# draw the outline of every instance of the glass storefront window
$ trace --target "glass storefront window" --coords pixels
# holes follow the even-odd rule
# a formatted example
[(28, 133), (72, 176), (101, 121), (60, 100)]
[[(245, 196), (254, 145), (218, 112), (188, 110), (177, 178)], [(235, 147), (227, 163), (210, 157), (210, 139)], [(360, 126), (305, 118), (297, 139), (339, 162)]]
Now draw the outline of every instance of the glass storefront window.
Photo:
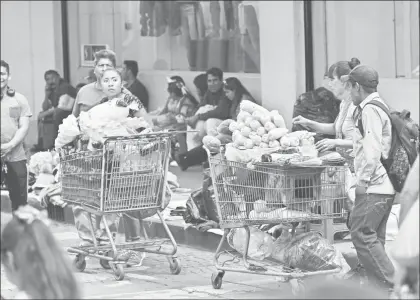
[(125, 38), (122, 44), (122, 53), (123, 59), (134, 59), (138, 61), (141, 69), (196, 71), (204, 71), (211, 67), (218, 67), (227, 72), (260, 73), (259, 13), (257, 1), (118, 1), (122, 11), (121, 17), (125, 19), (122, 25), (122, 34)]

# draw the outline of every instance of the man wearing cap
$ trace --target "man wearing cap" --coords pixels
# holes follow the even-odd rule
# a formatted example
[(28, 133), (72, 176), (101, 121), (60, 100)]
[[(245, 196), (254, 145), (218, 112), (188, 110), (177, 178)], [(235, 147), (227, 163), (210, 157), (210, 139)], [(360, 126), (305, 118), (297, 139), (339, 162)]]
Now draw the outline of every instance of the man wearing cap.
[(378, 101), (388, 108), (387, 104), (382, 100), (377, 91), (379, 81), (378, 74), (373, 68), (363, 65), (359, 65), (352, 70), (349, 75), (342, 76), (341, 81), (349, 83), (346, 87), (350, 89), (352, 100), (356, 108), (353, 117), (355, 124), (353, 147), (355, 156), (354, 165), (357, 183), (355, 205), (351, 217), (351, 236), (359, 259), (366, 271), (369, 281), (381, 288), (393, 288), (394, 267), (385, 251), (386, 225), (394, 202), (395, 191), (384, 167), (381, 162), (381, 157), (387, 159), (391, 148), (392, 130), (391, 122), (385, 111), (369, 102)]

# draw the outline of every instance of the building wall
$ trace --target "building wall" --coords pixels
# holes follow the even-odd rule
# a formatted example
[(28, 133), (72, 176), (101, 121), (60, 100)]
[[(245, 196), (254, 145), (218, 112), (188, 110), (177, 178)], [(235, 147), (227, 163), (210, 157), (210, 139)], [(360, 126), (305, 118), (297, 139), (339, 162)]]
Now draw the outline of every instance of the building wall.
[(52, 1), (1, 1), (1, 58), (9, 63), (11, 70), (11, 77), (10, 86), (27, 97), (34, 116), (31, 121), (30, 131), (27, 138), (27, 144), (33, 144), (37, 141), (36, 117), (41, 110), (42, 102), (44, 98), (44, 89), (45, 85), (44, 76), (44, 72), (48, 69), (53, 69), (62, 70), (62, 62), (60, 46), (56, 44), (55, 36), (57, 29), (56, 17), (59, 6)]
[[(168, 36), (164, 35), (159, 37), (140, 37), (138, 16), (128, 15), (127, 11), (136, 11), (136, 9), (124, 7), (134, 1), (115, 2), (111, 1), (102, 2), (99, 6), (94, 2), (68, 1), (70, 38), (73, 42), (70, 46), (70, 60), (71, 80), (74, 85), (80, 82), (88, 73), (90, 68), (81, 66), (81, 52), (80, 48), (82, 44), (106, 44), (117, 53), (117, 64), (121, 65), (123, 59), (133, 59), (138, 61), (140, 70), (138, 77), (146, 86), (150, 95), (150, 108), (155, 109), (164, 105), (167, 98), (166, 85), (166, 77), (177, 74), (183, 77), (188, 87), (195, 93), (192, 81), (200, 72), (169, 70), (182, 68), (187, 63), (185, 49), (181, 46), (175, 47), (169, 43)], [(243, 73), (225, 73), (225, 78), (232, 76), (238, 77), (246, 86), (259, 103), (270, 108), (279, 110), (285, 117), (286, 121), (290, 123), (293, 109), (293, 104), (298, 94), (304, 92), (305, 82), (304, 55), (303, 14), (303, 1), (258, 1), (260, 19), (260, 24), (261, 74)], [(127, 20), (133, 24), (133, 28), (130, 32), (124, 29), (124, 24)], [(166, 62), (158, 68), (155, 63), (159, 59)]]
[[(418, 64), (418, 45), (419, 39), (418, 34), (418, 1), (313, 1), (314, 74), (315, 86), (321, 86), (324, 74), (330, 65), (341, 60), (349, 60), (353, 57), (357, 57), (363, 64), (370, 65), (378, 71), (380, 78), (378, 90), (381, 95), (390, 105), (399, 110), (406, 109), (410, 110), (414, 120), (419, 121), (419, 79), (412, 76), (411, 72)], [(373, 11), (381, 11), (374, 15)]]

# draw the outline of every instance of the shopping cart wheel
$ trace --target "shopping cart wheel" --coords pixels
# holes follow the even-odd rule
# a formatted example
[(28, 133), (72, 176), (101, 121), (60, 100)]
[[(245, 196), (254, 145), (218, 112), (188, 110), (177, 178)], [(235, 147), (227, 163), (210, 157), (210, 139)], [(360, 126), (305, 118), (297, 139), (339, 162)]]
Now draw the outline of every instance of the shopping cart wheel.
[(180, 274), (181, 270), (181, 267), (177, 258), (172, 258), (169, 260), (170, 264), (170, 270), (173, 275), (177, 275)]
[(305, 287), (303, 281), (304, 280), (298, 279), (292, 279), (291, 278), (290, 283), (292, 290), (292, 294), (295, 296), (303, 296), (305, 291)]
[(211, 279), (213, 288), (216, 289), (220, 289), (222, 285), (223, 277), (225, 273), (224, 271), (221, 271), (213, 273)]
[(123, 280), (125, 275), (124, 270), (124, 268), (122, 264), (117, 264), (111, 263), (110, 265), (114, 273), (114, 276), (117, 281), (121, 281)]
[[(111, 267), (109, 263), (109, 260), (104, 259), (100, 259), (99, 262), (101, 266), (105, 269), (111, 269)], [(105, 256), (112, 257), (113, 257), (113, 251), (107, 251), (106, 253), (105, 251)]]
[(86, 261), (84, 256), (80, 254), (77, 254), (73, 261), (73, 264), (77, 271), (82, 272), (85, 270), (86, 266)]

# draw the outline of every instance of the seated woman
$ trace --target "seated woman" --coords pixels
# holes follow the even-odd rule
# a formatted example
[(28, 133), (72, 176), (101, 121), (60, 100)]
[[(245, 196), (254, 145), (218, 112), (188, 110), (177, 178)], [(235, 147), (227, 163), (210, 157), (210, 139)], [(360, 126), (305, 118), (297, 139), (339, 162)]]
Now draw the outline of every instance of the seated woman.
[[(240, 109), (240, 104), (242, 100), (248, 100), (254, 102), (256, 102), (249, 92), (243, 85), (240, 80), (234, 77), (229, 77), (224, 82), (224, 92), (226, 96), (230, 101), (230, 105), (229, 114), (231, 119), (236, 120), (238, 114)], [(202, 146), (198, 146), (185, 153), (181, 154), (176, 157), (177, 162), (179, 167), (184, 171), (192, 166), (201, 164), (207, 161), (207, 154)]]
[[(164, 108), (157, 116), (152, 119), (154, 126), (159, 130), (182, 131), (186, 131), (187, 127), (185, 120), (194, 114), (199, 104), (192, 94), (188, 90), (183, 79), (179, 76), (173, 76), (168, 79), (168, 87), (167, 89), (169, 96)], [(187, 152), (186, 134), (177, 134), (176, 139), (179, 145), (180, 151)]]

